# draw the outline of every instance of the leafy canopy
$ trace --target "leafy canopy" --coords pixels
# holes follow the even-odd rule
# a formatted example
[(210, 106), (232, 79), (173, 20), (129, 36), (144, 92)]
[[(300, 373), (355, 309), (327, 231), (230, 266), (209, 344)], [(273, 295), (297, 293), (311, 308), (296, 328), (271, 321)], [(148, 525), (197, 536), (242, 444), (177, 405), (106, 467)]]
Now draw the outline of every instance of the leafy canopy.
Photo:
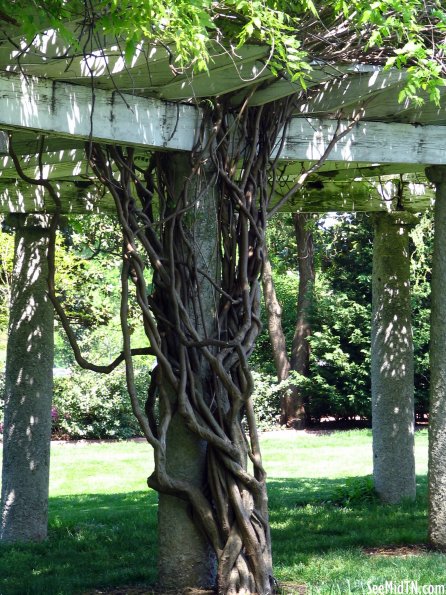
[(40, 31), (46, 28), (56, 29), (74, 49), (78, 41), (79, 27), (73, 31), (72, 23), (82, 21), (84, 34), (89, 28), (94, 36), (106, 35), (116, 40), (122, 40), (122, 51), (129, 62), (137, 54), (139, 43), (144, 40), (169, 46), (172, 51), (172, 68), (179, 71), (190, 66), (199, 71), (206, 71), (211, 58), (209, 41), (213, 40), (226, 49), (239, 47), (247, 42), (262, 44), (271, 48), (269, 64), (274, 72), (284, 68), (293, 78), (301, 76), (301, 72), (307, 68), (300, 42), (295, 34), (296, 26), (302, 16), (309, 12), (316, 15), (316, 10), (312, 0), (299, 0), (290, 6), (282, 0), (223, 0), (98, 0), (90, 3), (79, 0), (53, 0), (39, 1), (17, 0), (10, 2), (0, 1), (0, 20), (19, 27), (29, 42)]
[[(422, 101), (418, 92), (425, 91), (437, 104), (440, 96), (439, 88), (445, 84), (446, 67), (443, 58), (446, 29), (446, 9), (440, 0), (331, 0), (315, 3), (311, 0), (288, 1), (284, 0), (93, 0), (89, 2), (85, 0), (0, 0), (0, 22), (12, 37), (22, 34), (30, 41), (37, 32), (50, 28), (56, 29), (75, 50), (80, 31), (99, 42), (106, 38), (120, 41), (123, 54), (129, 62), (137, 54), (139, 45), (143, 40), (168, 46), (172, 54), (171, 68), (176, 72), (188, 67), (206, 72), (216, 45), (227, 51), (247, 43), (264, 45), (271, 50), (266, 59), (273, 73), (286, 75), (303, 83), (314, 59), (332, 59), (334, 48), (338, 60), (376, 61), (408, 70), (409, 81), (399, 97)], [(81, 27), (73, 27), (73, 23), (82, 23)]]
[(366, 49), (375, 48), (388, 48), (392, 50), (387, 56), (386, 66), (406, 69), (409, 76), (407, 84), (400, 94), (400, 102), (407, 98), (422, 104), (422, 99), (419, 95), (420, 90), (427, 92), (431, 100), (438, 104), (440, 97), (440, 87), (446, 84), (446, 64), (444, 58), (446, 47), (446, 5), (440, 0), (377, 0), (373, 2), (362, 0), (335, 0), (335, 11), (341, 11), (346, 19), (353, 24), (366, 41)]

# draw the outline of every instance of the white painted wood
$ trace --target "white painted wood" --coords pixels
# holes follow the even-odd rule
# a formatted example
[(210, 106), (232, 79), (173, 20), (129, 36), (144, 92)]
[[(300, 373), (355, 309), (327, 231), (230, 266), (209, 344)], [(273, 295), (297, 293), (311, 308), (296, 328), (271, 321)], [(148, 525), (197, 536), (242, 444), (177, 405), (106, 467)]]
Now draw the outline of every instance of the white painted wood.
[[(334, 146), (327, 158), (328, 161), (344, 161), (348, 162), (361, 161), (371, 163), (446, 164), (446, 139), (445, 128), (441, 126), (416, 126), (409, 124), (403, 124), (360, 121), (353, 129)], [(286, 139), (281, 155), (281, 159), (290, 161), (311, 160), (316, 161), (322, 157), (336, 132), (338, 124), (337, 120), (308, 119), (296, 116), (291, 122), (287, 132)], [(344, 121), (339, 126), (338, 133), (348, 128), (348, 122)]]
[[(434, 202), (434, 191), (432, 186), (413, 182), (404, 182), (400, 190), (398, 181), (387, 179), (388, 180), (336, 181), (322, 181), (310, 182), (292, 197), (282, 208), (281, 212), (297, 212), (323, 213), (332, 211), (341, 212), (393, 212), (402, 208), (406, 211), (417, 213), (431, 208)], [(294, 181), (290, 179), (290, 187)]]
[[(391, 180), (381, 182), (357, 181), (329, 181), (310, 183), (290, 199), (282, 208), (282, 212), (302, 212), (323, 213), (331, 211), (344, 212), (392, 212), (401, 207), (410, 212), (420, 212), (430, 208), (434, 201), (434, 192), (431, 186), (413, 183), (404, 183), (400, 204), (398, 204), (398, 185)], [(97, 191), (94, 183), (81, 185), (68, 181), (53, 181), (52, 183), (62, 203), (62, 214), (90, 214), (114, 212), (115, 208), (111, 195), (107, 192)], [(0, 213), (53, 213), (55, 209), (54, 202), (45, 189), (41, 187), (27, 184), (21, 181), (8, 180), (0, 181)]]
[[(21, 182), (11, 180), (6, 183), (0, 181), (0, 213), (53, 213), (55, 209), (55, 204), (44, 187), (31, 185)], [(101, 212), (113, 211), (114, 205), (112, 198), (108, 193), (102, 194), (97, 191), (94, 183), (86, 187), (79, 186), (72, 182), (59, 182), (53, 182), (53, 187), (56, 191), (62, 203), (62, 214), (93, 214)]]
[(299, 109), (302, 114), (313, 113), (317, 112), (321, 113), (334, 112), (344, 107), (353, 103), (360, 106), (362, 102), (366, 102), (364, 106), (367, 110), (367, 101), (373, 95), (382, 91), (386, 91), (391, 87), (399, 84), (406, 80), (407, 76), (406, 72), (395, 70), (376, 70), (372, 72), (362, 72), (358, 74), (332, 80), (327, 82), (313, 94), (310, 93), (309, 99), (301, 104)]
[(190, 151), (194, 145), (200, 122), (199, 112), (192, 106), (165, 102), (107, 91), (99, 90), (93, 91), (87, 87), (33, 78), (25, 78), (19, 75), (2, 75), (0, 79), (0, 127), (23, 128), (86, 139), (91, 136), (95, 140), (152, 147)]
[[(378, 178), (384, 176), (406, 174), (418, 174), (419, 178), (424, 181), (425, 177), (424, 174), (425, 166), (421, 164), (371, 164), (356, 162), (327, 162), (317, 171), (317, 177), (322, 179), (339, 180), (347, 180), (363, 178)], [(310, 167), (314, 162), (309, 162), (307, 167)]]
[[(74, 138), (88, 139), (90, 135), (96, 140), (152, 148), (190, 151), (194, 145), (200, 125), (201, 112), (191, 105), (177, 104), (97, 89), (93, 95), (90, 88), (65, 83), (26, 78), (16, 75), (2, 75), (0, 79), (0, 127), (29, 129)], [(446, 164), (446, 138), (444, 126), (419, 126), (373, 122), (359, 122), (343, 139), (339, 141), (327, 157), (329, 161), (363, 162), (374, 163)], [(295, 117), (290, 124), (282, 154), (282, 159), (292, 161), (317, 160), (323, 155), (337, 128), (337, 120), (324, 120)], [(342, 122), (338, 131), (344, 130), (349, 122)]]
[[(88, 166), (84, 150), (67, 149), (58, 151), (44, 152), (40, 159), (39, 154), (31, 154), (23, 156), (20, 161), (23, 172), (30, 177), (36, 179), (50, 179), (58, 177), (77, 177), (92, 176), (91, 170)], [(0, 183), (5, 179), (18, 177), (15, 166), (11, 157), (6, 154), (0, 157)]]
[[(321, 181), (332, 180), (341, 181), (368, 178), (381, 178), (384, 176), (393, 176), (403, 174), (410, 174), (418, 178), (419, 183), (425, 183), (425, 165), (421, 164), (406, 164), (402, 163), (381, 164), (361, 162), (326, 161), (322, 165), (310, 179), (320, 179)], [(315, 165), (316, 161), (288, 161), (284, 174), (291, 178), (297, 178), (304, 171)]]
[[(400, 93), (404, 87), (404, 82), (401, 82), (365, 97), (363, 102), (364, 114), (364, 119), (370, 121), (419, 124), (424, 126), (428, 125), (443, 126), (446, 124), (446, 88), (439, 87), (440, 97), (440, 105), (438, 106), (430, 101), (428, 93), (421, 91), (419, 94), (424, 101), (423, 105), (418, 106), (408, 99), (399, 102), (399, 97)], [(357, 108), (361, 101), (356, 102), (352, 101), (350, 105), (343, 105), (341, 109), (343, 114), (346, 119), (350, 118)]]
[[(12, 130), (13, 140), (13, 145), (15, 153), (20, 157), (37, 154), (40, 150), (44, 154), (49, 153), (53, 153), (61, 151), (71, 151), (75, 149), (84, 150), (85, 145), (85, 141), (79, 138), (71, 138), (52, 135), (48, 137), (44, 132), (36, 134), (33, 130), (17, 129)], [(5, 141), (2, 148), (0, 145), (0, 160), (3, 155), (8, 155), (8, 146)]]

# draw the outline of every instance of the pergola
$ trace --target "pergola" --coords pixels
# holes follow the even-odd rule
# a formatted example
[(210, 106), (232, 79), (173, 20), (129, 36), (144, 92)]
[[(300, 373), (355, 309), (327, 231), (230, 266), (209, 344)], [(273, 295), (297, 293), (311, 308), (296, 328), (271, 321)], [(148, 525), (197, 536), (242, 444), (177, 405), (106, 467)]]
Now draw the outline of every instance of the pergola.
[[(390, 503), (415, 494), (413, 446), (413, 356), (410, 306), (408, 232), (416, 213), (437, 204), (432, 327), (432, 380), (436, 406), (431, 411), (432, 450), (445, 454), (446, 425), (446, 314), (441, 292), (446, 282), (446, 134), (446, 92), (442, 92), (439, 107), (427, 101), (420, 107), (397, 98), (406, 81), (405, 72), (371, 64), (315, 62), (306, 89), (272, 74), (264, 64), (269, 50), (260, 46), (246, 46), (230, 51), (215, 44), (209, 73), (174, 73), (169, 67), (168, 49), (143, 44), (130, 65), (111, 41), (107, 51), (94, 47), (83, 56), (67, 57), (54, 31), (46, 33), (28, 47), (20, 48), (20, 40), (0, 38), (0, 128), (3, 132), (0, 162), (0, 212), (12, 214), (9, 221), (16, 229), (15, 264), (6, 375), (7, 379), (6, 424), (4, 439), (2, 535), (3, 539), (44, 537), (46, 530), (46, 490), (34, 489), (35, 501), (20, 502), (22, 490), (36, 482), (36, 476), (48, 477), (50, 420), (47, 397), (52, 391), (53, 313), (46, 296), (46, 250), (48, 238), (48, 215), (54, 211), (54, 201), (42, 186), (23, 181), (9, 152), (12, 146), (26, 177), (51, 179), (66, 214), (114, 212), (110, 194), (98, 191), (98, 184), (85, 157), (85, 144), (92, 140), (131, 147), (143, 158), (153, 149), (188, 155), (194, 147), (203, 117), (199, 99), (230, 93), (235, 105), (250, 91), (249, 105), (261, 105), (296, 93), (296, 112), (286, 132), (279, 160), (283, 163), (282, 188), (286, 191), (301, 174), (323, 157), (323, 162), (304, 189), (296, 193), (281, 210), (313, 212), (342, 211), (368, 211), (376, 213), (373, 285), (372, 381), (375, 480), (378, 491)], [(433, 513), (440, 519), (432, 534), (446, 545), (446, 507), (441, 496), (446, 474), (438, 471), (438, 457), (432, 457), (430, 472), (443, 479), (431, 486)], [(14, 514), (19, 518), (40, 514), (40, 522), (32, 524), (33, 535), (14, 536)], [(331, 147), (333, 137), (348, 129), (347, 133)], [(16, 404), (27, 402), (22, 414)]]

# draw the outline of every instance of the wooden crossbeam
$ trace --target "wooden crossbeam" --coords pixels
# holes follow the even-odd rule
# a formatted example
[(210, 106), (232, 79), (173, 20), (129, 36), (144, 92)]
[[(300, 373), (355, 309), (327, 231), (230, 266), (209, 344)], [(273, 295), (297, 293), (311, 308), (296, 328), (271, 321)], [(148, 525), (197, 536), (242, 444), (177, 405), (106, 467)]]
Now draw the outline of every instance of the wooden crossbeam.
[[(380, 164), (392, 163), (399, 164), (446, 164), (446, 141), (445, 126), (418, 126), (407, 124), (372, 122), (361, 121), (335, 145), (327, 156), (327, 161), (364, 162)], [(281, 155), (281, 159), (288, 161), (310, 160), (316, 161), (323, 157), (331, 140), (336, 133), (340, 133), (348, 127), (348, 122), (342, 121), (294, 117), (290, 123)]]
[(343, 78), (339, 77), (336, 79), (328, 81), (313, 93), (310, 91), (308, 99), (302, 102), (300, 108), (300, 112), (309, 114), (314, 113), (334, 113), (352, 104), (361, 105), (367, 110), (367, 102), (373, 95), (396, 85), (400, 84), (406, 80), (407, 75), (404, 71), (392, 70), (376, 70), (372, 72), (360, 72), (356, 74), (350, 74)]
[(87, 140), (91, 138), (98, 141), (184, 151), (190, 151), (195, 143), (201, 122), (199, 111), (193, 106), (128, 95), (65, 83), (10, 74), (0, 76), (0, 127), (26, 129), (62, 136)]
[(309, 183), (292, 197), (283, 208), (282, 212), (306, 212), (315, 213), (338, 212), (385, 212), (396, 211), (401, 209), (415, 213), (424, 211), (432, 207), (436, 193), (430, 185), (411, 182), (405, 182), (401, 185), (398, 180), (389, 180), (381, 182), (377, 180), (371, 181), (326, 181), (322, 182), (318, 180)]
[[(102, 142), (168, 150), (191, 151), (196, 141), (202, 117), (200, 110), (191, 105), (178, 104), (102, 90), (93, 91), (86, 87), (60, 82), (11, 75), (0, 75), (0, 128), (29, 130), (79, 140), (92, 138)], [(327, 161), (364, 162), (369, 163), (446, 164), (446, 138), (444, 127), (372, 122), (359, 122), (349, 134), (339, 141), (327, 157)], [(323, 155), (334, 134), (348, 126), (348, 122), (329, 120), (294, 117), (288, 128), (281, 159), (290, 161), (317, 160)]]

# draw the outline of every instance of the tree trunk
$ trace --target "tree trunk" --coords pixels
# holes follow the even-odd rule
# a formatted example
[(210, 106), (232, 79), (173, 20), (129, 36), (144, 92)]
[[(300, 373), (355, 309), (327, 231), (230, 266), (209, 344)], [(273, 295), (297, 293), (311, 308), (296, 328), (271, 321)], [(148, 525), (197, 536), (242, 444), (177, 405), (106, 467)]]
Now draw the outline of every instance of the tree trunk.
[[(267, 313), (268, 329), (278, 381), (281, 382), (287, 380), (289, 376), (290, 367), (290, 363), (287, 352), (286, 341), (282, 326), (282, 308), (276, 294), (272, 273), (271, 263), (266, 252), (262, 280), (264, 301)], [(280, 416), (280, 424), (289, 427), (293, 427), (296, 419), (296, 413), (299, 399), (297, 386), (286, 386), (281, 395), (280, 400), (281, 413)]]
[(381, 213), (376, 215), (373, 261), (372, 290), (372, 323), (371, 356), (373, 446), (373, 469), (375, 488), (384, 502), (395, 503), (405, 499), (414, 499), (416, 487), (414, 456), (414, 419), (413, 352), (410, 289), (410, 264), (408, 238), (408, 229), (417, 219), (407, 212), (389, 214)]
[[(203, 149), (189, 156), (154, 153), (143, 171), (140, 159), (136, 166), (133, 148), (91, 146), (91, 167), (113, 195), (123, 234), (123, 253), (121, 314), (127, 382), (134, 413), (154, 450), (155, 468), (147, 483), (160, 492), (160, 578), (163, 588), (216, 586), (219, 595), (248, 594), (270, 595), (274, 589), (266, 485), (252, 401), (253, 380), (247, 363), (260, 328), (260, 276), (264, 261), (264, 234), (270, 200), (268, 180), (272, 139), (277, 138), (294, 106), (286, 101), (247, 110), (235, 127), (228, 106), (219, 103), (211, 114), (213, 134)], [(142, 314), (145, 332), (158, 363), (148, 391), (145, 412), (141, 410), (134, 383), (130, 329), (128, 325), (130, 286)], [(153, 270), (152, 288), (148, 287), (144, 270), (148, 264)], [(247, 143), (234, 142), (244, 133)], [(234, 146), (244, 153), (233, 155)]]
[(430, 391), (429, 433), (429, 539), (432, 545), (441, 550), (446, 551), (446, 386), (446, 318), (444, 293), (446, 284), (446, 166), (434, 166), (427, 169), (426, 173), (430, 181), (436, 184), (434, 249), (432, 270), (430, 366), (431, 370)]
[[(299, 282), (296, 326), (292, 344), (291, 363), (291, 369), (306, 377), (309, 375), (310, 345), (308, 340), (311, 335), (310, 311), (312, 303), (315, 278), (313, 237), (308, 225), (312, 215), (301, 213), (294, 213), (293, 218), (297, 247)], [(294, 399), (294, 415), (295, 419), (294, 426), (298, 429), (304, 429), (306, 421), (305, 405), (303, 395), (297, 390)]]
[[(295, 371), (304, 376), (308, 376), (309, 370), (310, 345), (307, 338), (311, 335), (311, 327), (309, 319), (315, 277), (314, 266), (314, 254), (312, 234), (307, 230), (308, 214), (295, 213), (293, 217), (297, 241), (299, 284), (296, 323), (292, 346), (291, 361), (288, 357), (285, 337), (282, 326), (282, 308), (277, 298), (272, 275), (272, 267), (269, 259), (266, 254), (262, 280), (264, 299), (267, 313), (269, 334), (273, 352), (273, 356), (279, 382), (288, 379), (290, 370)], [(306, 416), (303, 396), (296, 385), (291, 384), (284, 391), (281, 397), (281, 411), (280, 424), (297, 429), (304, 429), (306, 422)]]
[(5, 380), (5, 405), (1, 508), (2, 512), (0, 537), (4, 541), (44, 540), (47, 536), (47, 517), (50, 455), (53, 351), (53, 307), (47, 296), (47, 254), (49, 235), (47, 216), (16, 216), (10, 220), (16, 225), (15, 252)]
[[(282, 308), (277, 297), (273, 280), (271, 263), (266, 253), (262, 279), (263, 293), (264, 301), (267, 313), (268, 329), (278, 381), (281, 382), (288, 378), (290, 368), (290, 364), (287, 352), (286, 341), (282, 326)], [(287, 413), (282, 409), (282, 416)]]

